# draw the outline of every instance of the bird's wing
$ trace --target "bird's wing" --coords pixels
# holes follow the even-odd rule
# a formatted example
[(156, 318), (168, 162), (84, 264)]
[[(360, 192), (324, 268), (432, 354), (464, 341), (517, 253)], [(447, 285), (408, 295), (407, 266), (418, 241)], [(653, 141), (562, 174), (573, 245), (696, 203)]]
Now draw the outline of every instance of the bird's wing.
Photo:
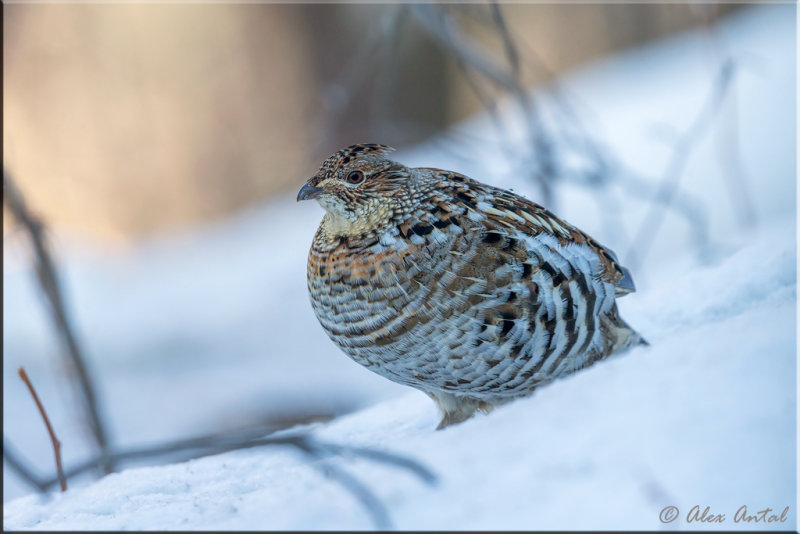
[(490, 186), (453, 172), (436, 170), (444, 178), (440, 183), (441, 192), (453, 204), (463, 207), (463, 216), (477, 223), (491, 241), (493, 233), (528, 236), (535, 242), (540, 241), (551, 253), (568, 255), (567, 248), (577, 247), (583, 255), (597, 260), (589, 262), (600, 267), (592, 274), (614, 286), (615, 297), (619, 297), (635, 291), (635, 286), (630, 272), (620, 264), (615, 253), (608, 248), (601, 245), (584, 232), (564, 221), (542, 206), (511, 192)]
[(408, 298), (404, 305), (402, 330), (427, 349), (419, 365), (433, 365), (439, 372), (444, 365), (449, 378), (436, 387), (450, 391), (482, 391), (493, 396), (514, 395), (587, 365), (607, 353), (610, 333), (606, 332), (605, 317), (614, 310), (616, 295), (631, 291), (632, 286), (611, 252), (540, 206), (514, 194), (479, 183), (453, 172), (422, 170), (436, 173), (424, 202), (418, 204), (415, 212), (396, 227), (391, 257), (396, 284)]

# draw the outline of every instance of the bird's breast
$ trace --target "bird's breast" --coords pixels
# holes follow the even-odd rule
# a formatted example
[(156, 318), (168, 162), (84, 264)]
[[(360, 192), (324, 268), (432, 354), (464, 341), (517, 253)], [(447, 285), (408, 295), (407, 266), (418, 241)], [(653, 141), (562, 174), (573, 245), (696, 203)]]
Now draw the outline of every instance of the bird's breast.
[(360, 344), (368, 345), (376, 342), (382, 328), (408, 310), (409, 305), (416, 293), (413, 282), (415, 274), (404, 267), (404, 260), (412, 251), (399, 251), (376, 241), (369, 246), (361, 244), (355, 246), (348, 240), (343, 238), (334, 248), (327, 250), (321, 247), (312, 246), (308, 263), (308, 287), (313, 309), (324, 329), (339, 345)]

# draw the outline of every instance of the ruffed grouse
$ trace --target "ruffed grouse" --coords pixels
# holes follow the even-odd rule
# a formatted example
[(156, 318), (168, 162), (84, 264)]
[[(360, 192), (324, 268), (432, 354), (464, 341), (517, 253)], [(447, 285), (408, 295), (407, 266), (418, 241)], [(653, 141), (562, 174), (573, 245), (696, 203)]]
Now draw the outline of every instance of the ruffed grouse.
[(326, 212), (312, 242), (307, 267), (308, 289), (315, 314), (329, 337), (352, 359), (388, 379), (422, 390), (436, 402), (443, 415), (439, 428), (466, 420), (475, 413), (532, 393), (539, 386), (645, 341), (620, 318), (615, 299), (635, 290), (632, 278), (607, 248), (537, 204), (508, 191), (486, 185), (455, 172), (429, 168), (410, 168), (386, 158), (392, 148), (375, 143), (348, 146), (329, 157), (298, 193), (297, 200), (316, 199)]

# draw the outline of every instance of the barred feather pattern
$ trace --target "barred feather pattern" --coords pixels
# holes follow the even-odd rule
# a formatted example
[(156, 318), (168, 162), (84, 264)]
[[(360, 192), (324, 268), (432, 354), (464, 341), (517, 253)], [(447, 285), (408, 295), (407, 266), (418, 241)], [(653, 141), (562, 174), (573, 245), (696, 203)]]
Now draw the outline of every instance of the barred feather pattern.
[(468, 419), (476, 410), (487, 411), (510, 400), (531, 394), (535, 388), (645, 341), (619, 317), (615, 299), (634, 290), (632, 279), (612, 252), (541, 206), (513, 193), (481, 183), (455, 172), (428, 168), (408, 168), (386, 158), (391, 149), (383, 145), (354, 145), (332, 155), (297, 197), (313, 195), (327, 211), (312, 243), (308, 261), (308, 288), (313, 309), (326, 334), (353, 360), (390, 380), (422, 390), (435, 400), (443, 415), (440, 428)]

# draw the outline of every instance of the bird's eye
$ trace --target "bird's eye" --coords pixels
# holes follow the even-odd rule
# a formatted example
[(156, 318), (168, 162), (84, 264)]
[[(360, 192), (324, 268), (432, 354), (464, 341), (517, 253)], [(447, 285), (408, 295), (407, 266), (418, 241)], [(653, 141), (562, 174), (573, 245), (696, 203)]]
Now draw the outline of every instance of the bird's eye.
[(364, 180), (364, 176), (363, 172), (357, 170), (349, 173), (346, 179), (348, 183), (353, 184), (359, 184)]

